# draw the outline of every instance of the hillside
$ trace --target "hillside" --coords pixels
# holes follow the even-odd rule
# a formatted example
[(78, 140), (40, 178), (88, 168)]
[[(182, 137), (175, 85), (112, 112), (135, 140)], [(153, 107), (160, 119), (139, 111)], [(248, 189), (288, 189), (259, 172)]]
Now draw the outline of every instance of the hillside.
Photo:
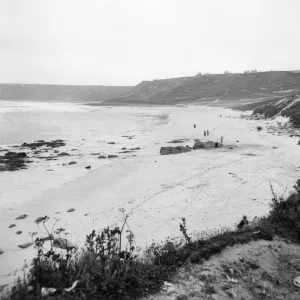
[(300, 91), (300, 73), (284, 71), (271, 71), (249, 74), (216, 74), (160, 80), (148, 81), (143, 81), (126, 94), (122, 96), (111, 99), (103, 104), (113, 104), (117, 105), (132, 104), (178, 104), (191, 103), (203, 105), (233, 106), (248, 103), (258, 102), (267, 99), (281, 98), (286, 95), (290, 95)]
[(106, 100), (112, 98), (118, 97), (130, 91), (132, 87), (126, 86), (87, 86), (65, 85), (54, 85), (32, 84), (0, 84), (0, 100), (21, 100), (42, 101), (65, 102), (101, 102)]

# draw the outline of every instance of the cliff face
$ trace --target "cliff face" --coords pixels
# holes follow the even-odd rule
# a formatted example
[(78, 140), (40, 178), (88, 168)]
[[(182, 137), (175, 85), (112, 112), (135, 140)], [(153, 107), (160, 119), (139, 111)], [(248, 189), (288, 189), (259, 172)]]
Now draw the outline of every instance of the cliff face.
[(104, 104), (118, 104), (120, 105), (128, 103), (155, 104), (167, 104), (190, 103), (206, 104), (211, 105), (229, 106), (241, 104), (249, 102), (255, 102), (267, 99), (281, 98), (286, 95), (290, 95), (300, 91), (300, 74), (283, 71), (272, 71), (249, 74), (216, 74), (160, 80), (148, 81), (143, 81), (126, 94), (122, 96), (111, 99)]
[(281, 116), (290, 117), (290, 122), (296, 127), (300, 128), (300, 92), (299, 94), (295, 94), (278, 100), (278, 99), (266, 101), (262, 103), (256, 105), (253, 110), (253, 115), (260, 114), (258, 115), (263, 115), (267, 118), (271, 118), (277, 116)]
[(112, 98), (118, 97), (128, 92), (133, 88), (125, 86), (123, 87), (113, 86), (79, 86), (65, 85), (21, 84), (0, 84), (0, 100), (26, 100), (37, 101), (70, 102), (101, 102), (106, 100)]

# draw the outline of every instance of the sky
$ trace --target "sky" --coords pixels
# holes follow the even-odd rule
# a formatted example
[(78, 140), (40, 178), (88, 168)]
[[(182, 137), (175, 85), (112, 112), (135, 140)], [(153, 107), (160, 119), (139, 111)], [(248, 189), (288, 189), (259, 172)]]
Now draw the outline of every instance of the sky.
[(226, 70), (233, 72), (242, 72), (249, 69), (256, 69), (260, 71), (275, 70), (289, 70), (300, 69), (300, 17), (300, 0), (0, 0), (0, 82), (5, 83), (75, 84), (84, 85), (135, 85), (142, 81), (195, 75), (199, 72), (222, 73)]

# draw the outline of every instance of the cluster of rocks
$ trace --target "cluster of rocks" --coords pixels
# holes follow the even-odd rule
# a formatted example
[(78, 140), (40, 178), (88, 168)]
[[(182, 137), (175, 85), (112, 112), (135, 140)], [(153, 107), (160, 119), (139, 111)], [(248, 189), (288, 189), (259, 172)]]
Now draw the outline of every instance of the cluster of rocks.
[(57, 139), (58, 140), (48, 141), (49, 142), (42, 140), (38, 140), (32, 143), (23, 143), (21, 146), (21, 148), (28, 148), (32, 150), (45, 146), (46, 147), (52, 148), (56, 148), (61, 147), (66, 145), (66, 144), (63, 140)]
[[(178, 154), (192, 151), (193, 150), (202, 149), (219, 148), (223, 146), (224, 145), (218, 142), (208, 141), (202, 142), (198, 139), (194, 141), (194, 143), (193, 147), (187, 146), (166, 147), (161, 147), (160, 150), (160, 154), (163, 155)], [(187, 141), (185, 140), (181, 139), (179, 140), (175, 140), (168, 143), (179, 143), (182, 141)]]
[(26, 169), (28, 168), (27, 163), (30, 163), (33, 162), (29, 160), (27, 154), (24, 152), (8, 152), (2, 156), (0, 156), (0, 171), (14, 171), (22, 169)]
[[(10, 151), (7, 149), (0, 149), (0, 152), (8, 152), (1, 156), (0, 157), (0, 171), (14, 171), (28, 168), (28, 164), (34, 162), (29, 159), (28, 153), (24, 152), (20, 152)], [(24, 143), (20, 145), (15, 145), (10, 148), (21, 150), (27, 149), (32, 150), (37, 150), (32, 153), (34, 155), (40, 154), (42, 152), (47, 152), (51, 149), (61, 147), (66, 145), (64, 141), (59, 139), (57, 140), (49, 141), (39, 140), (32, 143)], [(56, 158), (49, 156), (35, 156), (33, 157), (49, 160), (55, 160)], [(66, 156), (70, 154), (64, 152), (57, 155), (58, 156)], [(59, 150), (54, 150), (54, 153), (59, 153)], [(43, 149), (37, 149), (43, 147), (47, 147)]]

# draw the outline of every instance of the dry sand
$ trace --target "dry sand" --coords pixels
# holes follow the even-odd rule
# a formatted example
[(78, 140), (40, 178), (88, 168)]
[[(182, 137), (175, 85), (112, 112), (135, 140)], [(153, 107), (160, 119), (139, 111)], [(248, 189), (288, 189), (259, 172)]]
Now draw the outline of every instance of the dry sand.
[[(265, 126), (267, 122), (241, 119), (239, 112), (218, 108), (196, 107), (130, 107), (98, 108), (63, 104), (11, 103), (1, 103), (0, 136), (1, 147), (41, 139), (49, 140), (63, 138), (68, 145), (58, 150), (69, 152), (73, 157), (63, 157), (56, 161), (34, 160), (27, 170), (0, 173), (0, 248), (4, 252), (0, 257), (0, 284), (12, 283), (21, 272), (25, 260), (29, 261), (35, 252), (33, 246), (23, 250), (16, 245), (32, 241), (29, 232), (37, 232), (42, 236), (44, 231), (33, 222), (36, 218), (47, 215), (51, 218), (49, 224), (58, 218), (57, 227), (65, 227), (69, 241), (82, 245), (85, 237), (93, 229), (100, 230), (107, 226), (120, 225), (123, 219), (120, 209), (124, 208), (129, 217), (129, 223), (139, 246), (144, 247), (153, 239), (158, 241), (166, 237), (179, 235), (180, 217), (186, 217), (189, 231), (233, 225), (244, 214), (251, 218), (267, 213), (271, 194), (269, 182), (279, 194), (289, 191), (300, 173), (300, 156), (296, 138), (268, 134), (265, 130), (259, 133), (255, 130), (257, 125)], [(220, 137), (224, 136), (225, 148), (206, 150), (196, 150), (189, 153), (166, 156), (159, 155), (159, 149), (173, 139), (185, 138), (190, 140), (183, 144), (192, 146), (194, 137), (204, 140), (203, 132), (206, 128), (211, 132), (208, 139), (220, 141)], [(118, 158), (101, 160), (91, 153), (117, 154)], [(122, 148), (141, 147), (134, 153), (119, 154)], [(23, 220), (15, 220), (21, 213), (29, 216)], [(72, 160), (78, 161), (76, 165), (62, 166)], [(228, 149), (227, 145), (235, 145), (235, 149)], [(71, 214), (66, 211), (71, 208), (76, 209)], [(16, 235), (16, 230), (22, 230), (22, 235)], [(8, 228), (11, 223), (18, 225), (13, 228)], [(84, 168), (91, 164), (90, 171)], [(129, 139), (126, 135), (135, 136)]]

